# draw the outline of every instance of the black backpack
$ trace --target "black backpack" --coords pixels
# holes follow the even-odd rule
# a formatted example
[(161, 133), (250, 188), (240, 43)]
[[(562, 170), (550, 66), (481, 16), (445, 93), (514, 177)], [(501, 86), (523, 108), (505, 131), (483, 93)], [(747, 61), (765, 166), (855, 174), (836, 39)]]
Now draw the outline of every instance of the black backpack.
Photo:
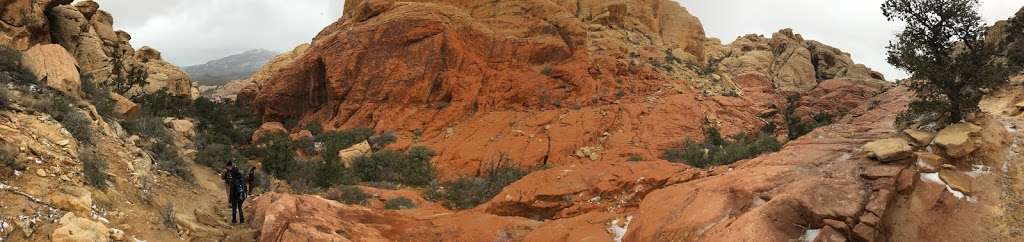
[(240, 199), (241, 198), (245, 198), (247, 195), (247, 188), (246, 183), (244, 179), (241, 174), (236, 171), (232, 171), (231, 178), (230, 177), (231, 184), (231, 188), (233, 193), (238, 195)]

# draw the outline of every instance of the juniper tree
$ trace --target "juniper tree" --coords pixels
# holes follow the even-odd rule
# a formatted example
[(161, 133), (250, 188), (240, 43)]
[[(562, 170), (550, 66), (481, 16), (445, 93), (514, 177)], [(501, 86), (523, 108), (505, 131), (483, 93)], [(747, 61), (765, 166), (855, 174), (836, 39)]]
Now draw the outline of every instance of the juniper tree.
[(985, 44), (985, 27), (978, 12), (979, 0), (886, 0), (881, 7), (884, 16), (890, 21), (904, 22), (905, 27), (887, 47), (888, 62), (894, 66), (911, 74), (912, 81), (907, 86), (916, 93), (916, 100), (911, 103), (908, 110), (898, 116), (897, 125), (903, 127), (915, 122), (927, 127), (939, 127), (964, 120), (967, 114), (980, 111), (978, 105), (982, 97), (989, 91), (1006, 82), (1010, 72), (1005, 63), (998, 58), (994, 48)]

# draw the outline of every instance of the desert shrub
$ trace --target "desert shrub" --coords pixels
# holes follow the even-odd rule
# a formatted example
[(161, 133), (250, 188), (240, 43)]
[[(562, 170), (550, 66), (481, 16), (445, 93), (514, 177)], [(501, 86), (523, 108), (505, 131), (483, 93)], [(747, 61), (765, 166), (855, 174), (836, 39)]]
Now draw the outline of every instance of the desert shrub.
[(646, 159), (642, 156), (637, 154), (633, 154), (629, 157), (628, 161), (637, 162), (645, 160)]
[(327, 194), (327, 198), (333, 200), (347, 204), (354, 205), (365, 205), (370, 196), (358, 187), (354, 186), (342, 186), (330, 190)]
[(4, 143), (0, 143), (0, 168), (4, 168), (12, 170), (17, 171), (25, 170), (27, 167), (17, 159), (18, 152), (19, 152), (17, 147), (11, 144)]
[(553, 75), (553, 67), (551, 66), (544, 66), (541, 71), (542, 74), (549, 77)]
[(73, 110), (63, 115), (59, 121), (65, 129), (67, 129), (72, 136), (81, 143), (90, 144), (93, 136), (92, 121), (87, 115), (77, 110)]
[(376, 151), (377, 150), (381, 150), (388, 145), (396, 141), (397, 139), (393, 132), (387, 131), (382, 133), (376, 134), (372, 136), (368, 139), (368, 142), (371, 146), (372, 150)]
[(170, 132), (166, 127), (162, 118), (150, 116), (143, 116), (131, 121), (127, 121), (123, 123), (124, 128), (131, 133), (136, 134), (141, 136), (158, 140), (157, 142), (174, 142)]
[(298, 164), (294, 156), (295, 147), (286, 135), (280, 134), (273, 134), (264, 137), (261, 141), (262, 150), (260, 155), (262, 164), (262, 169), (269, 174), (281, 178), (289, 178), (298, 169)]
[(20, 64), (22, 57), (21, 52), (17, 51), (17, 50), (4, 45), (0, 45), (0, 82), (15, 83), (27, 83), (34, 80), (34, 75)]
[(296, 147), (300, 149), (303, 153), (304, 154), (308, 155), (312, 155), (316, 154), (317, 151), (315, 142), (313, 138), (303, 138), (293, 141)]
[(401, 188), (401, 184), (393, 183), (395, 182), (385, 181), (375, 181), (373, 182), (366, 182), (365, 185), (371, 187), (384, 189), (395, 190)]
[(342, 184), (347, 185), (355, 184), (358, 180), (358, 178), (351, 170), (346, 168), (338, 160), (328, 160), (326, 161), (320, 161), (310, 166), (315, 170), (311, 174), (314, 179), (312, 185), (318, 188), (327, 188)]
[(359, 157), (353, 161), (353, 169), (361, 180), (367, 182), (388, 181), (407, 185), (418, 186), (427, 185), (433, 180), (436, 173), (433, 166), (430, 161), (436, 153), (425, 147), (414, 147), (404, 153), (394, 151), (386, 150), (374, 153), (369, 156)]
[(167, 228), (175, 231), (179, 230), (175, 219), (175, 211), (173, 203), (169, 201), (167, 201), (160, 210), (160, 215), (161, 223)]
[(501, 162), (489, 168), (479, 176), (475, 177), (462, 177), (450, 182), (440, 183), (433, 182), (424, 192), (424, 197), (430, 200), (440, 202), (445, 206), (451, 209), (469, 209), (485, 202), (491, 199), (499, 193), (507, 186), (527, 175), (527, 171), (515, 166), (510, 162)]
[(219, 171), (224, 170), (226, 162), (231, 162), (235, 164), (245, 164), (246, 158), (239, 153), (235, 148), (229, 145), (221, 144), (212, 144), (201, 148), (198, 152), (195, 161), (199, 164), (207, 166)]
[[(132, 99), (137, 103), (140, 104), (140, 116), (167, 117), (176, 117), (181, 118), (194, 116), (195, 111), (193, 108), (191, 99), (187, 97), (182, 97), (171, 95), (166, 88), (152, 93), (143, 94)], [(209, 110), (215, 112), (218, 110)]]
[(405, 197), (399, 197), (387, 200), (384, 204), (384, 208), (391, 210), (398, 210), (415, 208), (416, 204), (410, 199)]
[(259, 120), (251, 114), (249, 110), (230, 100), (219, 100), (215, 101), (202, 97), (193, 102), (191, 110), (194, 110), (194, 114), (193, 119), (197, 121), (197, 130), (205, 135), (207, 139), (212, 141), (207, 143), (240, 144), (245, 144), (249, 143), (253, 132), (257, 129), (260, 124)]
[(183, 159), (178, 152), (178, 149), (171, 145), (164, 142), (156, 142), (151, 145), (151, 151), (154, 153), (157, 160), (157, 164), (160, 169), (168, 172), (175, 176), (180, 178), (187, 182), (194, 182), (194, 176), (189, 165)]
[(98, 85), (95, 84), (91, 76), (87, 75), (83, 75), (81, 81), (81, 88), (86, 95), (86, 97), (90, 99), (94, 105), (98, 113), (103, 116), (108, 118), (116, 116), (114, 114), (116, 103), (112, 97), (109, 88)]
[[(831, 117), (826, 112), (822, 111), (817, 114), (813, 117), (813, 120), (805, 121), (796, 114), (797, 101), (799, 100), (799, 96), (792, 96), (788, 97), (789, 103), (787, 107), (784, 111), (784, 120), (787, 126), (789, 139), (793, 140), (809, 133), (815, 129), (832, 123)], [(770, 124), (773, 130), (774, 128), (774, 124)], [(763, 129), (768, 129), (766, 125)]]
[(319, 135), (324, 133), (324, 130), (322, 124), (318, 122), (315, 122), (308, 124), (306, 128), (309, 131), (315, 136)]
[(80, 148), (79, 157), (83, 165), (83, 172), (88, 184), (98, 189), (105, 189), (107, 186), (107, 179), (106, 171), (108, 167), (107, 161), (101, 157), (96, 151), (94, 147), (87, 147), (89, 146)]
[(33, 104), (33, 108), (48, 114), (60, 123), (77, 140), (81, 143), (91, 143), (92, 135), (92, 120), (86, 115), (73, 106), (69, 100), (63, 95), (47, 93), (42, 95)]
[(697, 143), (691, 140), (684, 141), (680, 148), (668, 149), (663, 155), (665, 159), (674, 162), (683, 162), (695, 167), (702, 168), (719, 165), (728, 165), (740, 160), (752, 158), (764, 153), (777, 151), (781, 148), (781, 144), (769, 133), (760, 133), (753, 137), (743, 134), (732, 137), (730, 141), (723, 139), (715, 128), (709, 128), (704, 143)]

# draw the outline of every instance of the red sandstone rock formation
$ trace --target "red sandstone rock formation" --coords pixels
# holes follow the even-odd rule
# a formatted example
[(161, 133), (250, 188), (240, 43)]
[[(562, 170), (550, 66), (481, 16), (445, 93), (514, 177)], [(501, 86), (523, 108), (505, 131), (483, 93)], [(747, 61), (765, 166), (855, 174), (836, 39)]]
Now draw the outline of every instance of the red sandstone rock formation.
[[(439, 152), (434, 161), (443, 178), (472, 174), (504, 153), (524, 167), (577, 164), (595, 161), (621, 162), (634, 155), (656, 160), (663, 150), (687, 138), (700, 137), (705, 126), (716, 126), (726, 134), (753, 132), (768, 122), (782, 123), (779, 111), (791, 94), (809, 95), (800, 113), (806, 117), (824, 111), (836, 115), (886, 87), (863, 66), (855, 66), (846, 54), (816, 42), (807, 41), (787, 30), (770, 39), (741, 38), (738, 44), (725, 46), (706, 41), (701, 23), (675, 2), (663, 0), (607, 1), (382, 1), (348, 1), (344, 18), (323, 30), (312, 42), (308, 50), (264, 83), (255, 96), (254, 106), (267, 122), (299, 117), (304, 123), (322, 122), (327, 129), (362, 127), (395, 131), (400, 137), (396, 149), (413, 144), (429, 146)], [(802, 61), (773, 54), (773, 50), (807, 53)], [(838, 98), (837, 105), (821, 104), (815, 98)], [(819, 86), (823, 79), (843, 79)]]

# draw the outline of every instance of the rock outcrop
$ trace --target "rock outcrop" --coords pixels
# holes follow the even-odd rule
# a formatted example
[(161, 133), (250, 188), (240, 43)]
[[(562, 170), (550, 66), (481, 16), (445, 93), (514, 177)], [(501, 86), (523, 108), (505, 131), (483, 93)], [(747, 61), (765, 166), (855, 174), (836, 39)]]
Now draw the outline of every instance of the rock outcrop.
[[(115, 31), (112, 26), (113, 18), (110, 14), (100, 9), (99, 3), (89, 0), (77, 2), (73, 5), (55, 5), (46, 9), (47, 18), (43, 19), (50, 28), (48, 36), (52, 36), (53, 41), (62, 46), (76, 59), (81, 73), (101, 82), (106, 82), (119, 73), (123, 75), (132, 71), (132, 68), (145, 68), (149, 85), (142, 89), (135, 91), (153, 92), (166, 87), (171, 95), (191, 97), (193, 88), (191, 80), (186, 73), (179, 68), (161, 59), (159, 52), (148, 47), (143, 47), (139, 51), (135, 51), (128, 41), (132, 38), (128, 34), (122, 31)], [(113, 70), (118, 66), (121, 70)], [(113, 62), (120, 62), (116, 66)]]
[(81, 89), (81, 80), (78, 68), (77, 61), (63, 48), (60, 45), (50, 44), (34, 46), (24, 53), (22, 57), (22, 66), (34, 74), (36, 83), (42, 83), (63, 93), (68, 96), (76, 98), (80, 98), (84, 95)]
[[(299, 118), (302, 123), (319, 122), (328, 130), (363, 127), (394, 131), (400, 137), (395, 148), (404, 148), (416, 142), (439, 151), (434, 161), (445, 179), (470, 174), (503, 152), (523, 166), (562, 165), (596, 161), (621, 161), (632, 156), (659, 158), (660, 152), (687, 138), (699, 137), (705, 125), (717, 126), (725, 134), (752, 133), (768, 123), (783, 124), (780, 110), (787, 105), (786, 97), (799, 92), (818, 97), (838, 99), (836, 105), (817, 103), (810, 97), (800, 114), (808, 117), (823, 112), (837, 115), (883, 90), (888, 85), (864, 67), (853, 64), (847, 54), (783, 30), (772, 41), (762, 38), (742, 39), (726, 47), (706, 40), (701, 22), (676, 3), (663, 0), (609, 1), (397, 1), (347, 1), (345, 17), (320, 32), (306, 51), (290, 60), (269, 64), (265, 71), (273, 71), (272, 78), (238, 93), (241, 103), (251, 103), (267, 123)], [(773, 50), (800, 53), (802, 60), (784, 58)], [(746, 44), (761, 46), (757, 51), (740, 46)]]
[(0, 1), (0, 30), (0, 45), (7, 46), (23, 51), (28, 49), (35, 45), (50, 43), (51, 39), (50, 26), (45, 12), (59, 5), (68, 4), (73, 0), (7, 0), (5, 1)]

